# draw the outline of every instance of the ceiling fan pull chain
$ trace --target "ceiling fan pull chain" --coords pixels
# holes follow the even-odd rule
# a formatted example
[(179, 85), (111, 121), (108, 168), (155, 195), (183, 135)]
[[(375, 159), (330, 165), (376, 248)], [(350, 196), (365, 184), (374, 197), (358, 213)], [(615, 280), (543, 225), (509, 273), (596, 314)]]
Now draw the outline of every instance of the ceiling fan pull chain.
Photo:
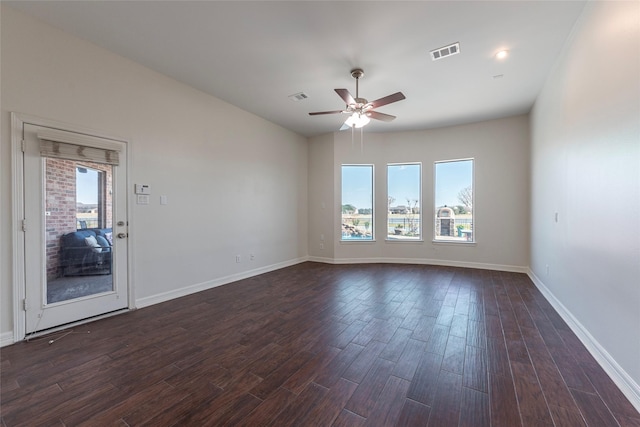
[(351, 136), (352, 152), (354, 148), (354, 135), (355, 129), (354, 131), (355, 127), (353, 126), (351, 126), (352, 133)]

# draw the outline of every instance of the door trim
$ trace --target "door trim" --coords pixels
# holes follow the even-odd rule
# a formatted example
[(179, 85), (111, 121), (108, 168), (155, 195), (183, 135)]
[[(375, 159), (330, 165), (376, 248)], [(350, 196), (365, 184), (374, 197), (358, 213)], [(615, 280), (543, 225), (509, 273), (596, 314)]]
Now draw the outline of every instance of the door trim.
[[(15, 112), (11, 112), (12, 188), (12, 245), (13, 311), (13, 342), (23, 341), (26, 337), (26, 312), (24, 308), (24, 301), (26, 292), (25, 271), (25, 247), (24, 232), (22, 228), (22, 221), (25, 217), (24, 204), (24, 169), (22, 145), (24, 124), (28, 124), (45, 127), (118, 141), (124, 143), (127, 156), (130, 160), (130, 143), (128, 139), (98, 131), (85, 127)], [(132, 253), (130, 239), (126, 239), (127, 251), (127, 305), (129, 310), (135, 309), (134, 288), (132, 277)], [(132, 207), (129, 192), (127, 192), (126, 201), (127, 218), (132, 219)], [(129, 189), (131, 162), (128, 160), (126, 168), (126, 188)], [(130, 223), (129, 228), (129, 234), (132, 228)]]

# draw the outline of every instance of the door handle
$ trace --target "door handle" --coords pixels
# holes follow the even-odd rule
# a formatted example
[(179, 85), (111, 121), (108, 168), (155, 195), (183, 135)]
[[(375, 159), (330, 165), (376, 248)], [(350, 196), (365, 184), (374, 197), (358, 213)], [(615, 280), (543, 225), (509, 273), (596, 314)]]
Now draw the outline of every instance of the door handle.
[(123, 239), (127, 237), (127, 234), (125, 233), (118, 233), (117, 236), (117, 238)]

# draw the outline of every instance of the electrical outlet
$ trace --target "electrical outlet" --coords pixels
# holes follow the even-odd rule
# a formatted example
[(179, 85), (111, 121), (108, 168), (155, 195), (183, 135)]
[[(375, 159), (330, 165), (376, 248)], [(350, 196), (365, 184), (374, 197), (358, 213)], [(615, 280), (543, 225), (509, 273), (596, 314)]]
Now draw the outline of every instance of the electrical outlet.
[(322, 243), (319, 244), (319, 249), (322, 250), (324, 249), (324, 244)]
[(236, 255), (236, 263), (240, 263), (241, 261), (241, 257), (240, 255)]

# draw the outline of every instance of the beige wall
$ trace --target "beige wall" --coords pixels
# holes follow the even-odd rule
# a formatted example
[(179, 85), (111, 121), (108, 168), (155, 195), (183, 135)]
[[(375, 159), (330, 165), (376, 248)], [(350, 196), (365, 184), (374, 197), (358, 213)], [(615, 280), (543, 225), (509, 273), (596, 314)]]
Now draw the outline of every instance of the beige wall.
[[(330, 241), (334, 254), (332, 262), (410, 262), (461, 265), (525, 271), (529, 261), (529, 138), (528, 115), (507, 118), (465, 125), (413, 132), (371, 134), (365, 131), (362, 152), (357, 135), (355, 147), (351, 144), (351, 133), (347, 131), (333, 134), (332, 138), (313, 141), (312, 146), (322, 144), (323, 148), (312, 148), (311, 168), (319, 171), (309, 177), (310, 199), (310, 212), (322, 202), (321, 198), (333, 194), (332, 206), (341, 207), (341, 164), (375, 164), (375, 212), (376, 242), (340, 242), (340, 212), (336, 209), (321, 216), (311, 216), (309, 226), (310, 256), (322, 259), (331, 255), (326, 249)], [(473, 245), (442, 243), (433, 243), (434, 205), (433, 162), (461, 158), (475, 158), (475, 212), (474, 227), (477, 243)], [(408, 242), (386, 241), (386, 164), (402, 162), (422, 162), (423, 242)], [(318, 247), (320, 234), (325, 235), (325, 250), (321, 251)]]
[(327, 134), (309, 139), (309, 176), (308, 181), (309, 193), (308, 197), (309, 205), (309, 228), (308, 232), (309, 254), (320, 260), (327, 262), (332, 262), (334, 257), (334, 237), (336, 224), (341, 224), (335, 221), (336, 217), (336, 205), (334, 205), (334, 164), (333, 160), (334, 152), (334, 139), (333, 134)]
[(609, 372), (617, 371), (618, 379), (626, 377), (628, 389), (635, 387), (636, 405), (640, 405), (640, 82), (640, 2), (589, 2), (584, 11), (532, 111), (531, 270), (574, 319), (583, 340), (587, 340), (603, 361), (610, 365)]
[[(0, 234), (2, 238), (0, 257), (0, 332), (4, 339), (13, 329), (12, 241), (11, 170), (10, 115), (13, 111), (90, 128), (128, 139), (130, 143), (130, 180), (132, 275), (137, 304), (144, 305), (232, 277), (297, 261), (307, 256), (307, 142), (305, 138), (118, 56), (33, 19), (2, 4), (1, 12), (1, 90), (2, 142), (0, 146)], [(151, 204), (134, 205), (133, 183), (149, 184), (152, 189)], [(168, 205), (159, 205), (159, 195), (168, 195)], [(235, 263), (236, 254), (241, 255), (242, 263)], [(249, 261), (249, 253), (255, 254), (255, 261)]]

